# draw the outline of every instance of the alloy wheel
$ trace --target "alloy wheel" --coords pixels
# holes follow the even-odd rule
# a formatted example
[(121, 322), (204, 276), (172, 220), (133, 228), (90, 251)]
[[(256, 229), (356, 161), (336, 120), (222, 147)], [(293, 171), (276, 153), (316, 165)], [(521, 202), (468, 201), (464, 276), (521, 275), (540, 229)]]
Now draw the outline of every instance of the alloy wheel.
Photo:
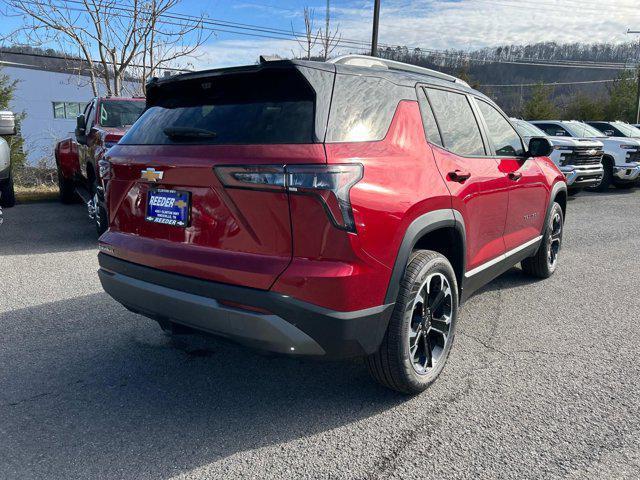
[(453, 313), (453, 303), (451, 286), (446, 277), (440, 273), (433, 273), (426, 278), (425, 282), (421, 285), (415, 298), (411, 312), (411, 322), (409, 330), (409, 353), (411, 362), (414, 369), (419, 375), (426, 375), (438, 367), (440, 361), (444, 361), (449, 344), (451, 324)]
[(551, 230), (548, 242), (547, 251), (547, 259), (550, 267), (554, 268), (557, 262), (558, 254), (561, 246), (562, 238), (562, 218), (560, 213), (556, 211), (553, 216), (551, 222)]

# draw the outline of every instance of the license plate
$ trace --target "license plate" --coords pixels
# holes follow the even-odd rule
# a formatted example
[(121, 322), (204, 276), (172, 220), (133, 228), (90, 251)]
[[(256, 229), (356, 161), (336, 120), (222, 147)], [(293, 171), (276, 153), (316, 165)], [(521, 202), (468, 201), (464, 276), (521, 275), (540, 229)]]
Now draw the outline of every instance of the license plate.
[(189, 222), (190, 202), (190, 192), (165, 189), (153, 189), (148, 192), (148, 198), (146, 214), (146, 220), (151, 222), (181, 227), (187, 227)]

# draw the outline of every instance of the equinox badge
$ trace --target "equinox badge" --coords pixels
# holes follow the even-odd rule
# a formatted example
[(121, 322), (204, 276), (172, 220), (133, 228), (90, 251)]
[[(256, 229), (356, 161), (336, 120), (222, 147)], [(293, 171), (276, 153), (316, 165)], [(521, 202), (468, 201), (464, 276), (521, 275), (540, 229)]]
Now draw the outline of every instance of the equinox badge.
[(163, 177), (163, 171), (157, 171), (153, 168), (148, 168), (146, 169), (141, 171), (141, 179), (143, 179), (152, 182), (157, 182), (157, 181), (162, 179)]

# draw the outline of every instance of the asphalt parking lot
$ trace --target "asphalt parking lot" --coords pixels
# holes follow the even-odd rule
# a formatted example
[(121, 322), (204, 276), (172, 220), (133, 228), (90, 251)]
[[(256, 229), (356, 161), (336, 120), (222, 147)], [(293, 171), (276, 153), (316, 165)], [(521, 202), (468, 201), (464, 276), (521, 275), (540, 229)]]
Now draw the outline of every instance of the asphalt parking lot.
[(409, 399), (375, 385), (360, 362), (333, 363), (263, 356), (224, 341), (193, 336), (166, 337), (155, 323), (127, 311), (102, 292), (96, 274), (96, 239), (83, 207), (48, 203), (21, 205), (5, 211), (0, 237), (0, 479), (133, 478), (137, 479), (202, 478), (498, 478), (640, 479), (640, 191), (611, 191), (605, 195), (581, 194), (570, 201), (560, 268), (549, 281), (532, 281), (515, 268), (486, 287), (463, 306), (456, 343), (442, 377), (425, 393)]

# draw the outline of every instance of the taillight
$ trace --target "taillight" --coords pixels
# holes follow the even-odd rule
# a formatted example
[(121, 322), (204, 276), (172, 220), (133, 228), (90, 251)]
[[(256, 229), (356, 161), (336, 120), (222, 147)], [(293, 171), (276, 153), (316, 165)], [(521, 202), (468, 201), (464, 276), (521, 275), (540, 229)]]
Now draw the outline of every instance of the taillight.
[(291, 194), (310, 195), (318, 199), (323, 206), (329, 218), (335, 227), (351, 232), (356, 232), (355, 224), (350, 199), (350, 190), (363, 176), (363, 166), (359, 164), (337, 164), (333, 165), (281, 165), (218, 166), (214, 168), (216, 174), (224, 186), (228, 188), (241, 188), (274, 191), (285, 191)]

